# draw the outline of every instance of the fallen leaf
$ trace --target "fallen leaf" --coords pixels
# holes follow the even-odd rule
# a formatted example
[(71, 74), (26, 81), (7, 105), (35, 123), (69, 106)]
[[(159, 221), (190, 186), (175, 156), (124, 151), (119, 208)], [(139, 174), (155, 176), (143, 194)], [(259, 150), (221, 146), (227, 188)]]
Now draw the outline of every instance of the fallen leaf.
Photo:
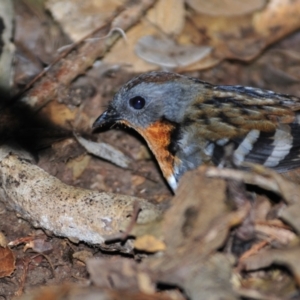
[(161, 38), (154, 36), (143, 36), (137, 43), (135, 47), (135, 51), (138, 56), (146, 61), (150, 63), (155, 64), (163, 68), (172, 68), (185, 67), (203, 59), (206, 56), (212, 51), (212, 48), (207, 46), (177, 45), (172, 39), (166, 38)]
[(140, 185), (145, 182), (146, 178), (141, 176), (136, 175), (132, 175), (131, 180), (133, 186), (137, 186)]
[[(263, 10), (247, 15), (230, 17), (218, 16), (211, 16), (200, 14), (191, 14), (181, 34), (176, 41), (181, 44), (192, 44), (211, 46), (214, 50), (208, 57), (188, 67), (180, 69), (182, 71), (188, 71), (197, 70), (214, 66), (224, 59), (236, 59), (244, 61), (248, 61), (253, 59), (259, 55), (267, 46), (275, 42), (294, 31), (300, 27), (300, 1), (278, 0), (269, 0)], [(238, 1), (244, 3), (245, 1)]]
[(169, 0), (167, 1), (163, 0), (159, 0), (152, 9), (150, 9), (145, 18), (157, 27), (166, 34), (171, 35), (175, 35), (181, 32), (185, 22), (185, 13), (184, 0)]
[(86, 263), (88, 259), (92, 258), (93, 256), (93, 255), (90, 251), (84, 250), (80, 251), (78, 251), (73, 254), (72, 256), (73, 258), (78, 260), (84, 263)]
[[(176, 71), (183, 72), (197, 70), (213, 67), (225, 59), (236, 59), (244, 61), (248, 61), (258, 56), (264, 48), (299, 28), (300, 26), (300, 1), (278, 0), (270, 0), (263, 9), (258, 11), (253, 3), (249, 1), (249, 6), (256, 9), (254, 13), (240, 16), (227, 17), (221, 16), (215, 16), (193, 13), (189, 14), (182, 30), (174, 41), (174, 50), (176, 54), (176, 48), (185, 46), (191, 49), (196, 49), (200, 46), (200, 59), (195, 62), (196, 53), (190, 56), (194, 56), (193, 62), (180, 67), (173, 63), (171, 67), (177, 67)], [(141, 47), (138, 43), (140, 39), (149, 36), (157, 36), (163, 33), (168, 33), (168, 28), (159, 23), (155, 23), (155, 18), (151, 19), (152, 13), (155, 17), (155, 10), (158, 4), (163, 5), (158, 2), (154, 8), (148, 12), (144, 20), (126, 32), (127, 40), (127, 44), (122, 40), (118, 41), (110, 52), (103, 59), (104, 62), (118, 65), (123, 64), (131, 67), (131, 70), (135, 72), (143, 72), (156, 69), (156, 67), (138, 58), (134, 51), (137, 46), (139, 56), (149, 61), (157, 63), (157, 57), (159, 52), (166, 52), (156, 47), (154, 55), (150, 47), (146, 50), (141, 51)], [(214, 50), (207, 56), (201, 54), (204, 48)], [(159, 14), (166, 15), (170, 13), (163, 7), (159, 10)], [(164, 58), (158, 58), (159, 64), (164, 66)], [(152, 20), (148, 23), (146, 20)], [(266, 2), (262, 0), (261, 3)]]
[(157, 67), (145, 61), (137, 56), (134, 50), (138, 41), (143, 37), (163, 33), (172, 35), (180, 33), (183, 27), (185, 20), (185, 12), (182, 0), (171, 0), (167, 1), (161, 0), (155, 4), (153, 8), (148, 11), (146, 15), (142, 20), (142, 21), (126, 32), (126, 36), (127, 42), (121, 40), (117, 41), (111, 51), (103, 58), (103, 62), (110, 64), (124, 64), (130, 67), (131, 70), (135, 72), (143, 72), (156, 69)]
[(208, 1), (204, 0), (186, 0), (187, 3), (195, 10), (199, 13), (216, 16), (227, 16), (242, 15), (251, 13), (255, 11), (263, 8), (266, 3), (266, 0), (254, 0), (250, 1), (238, 0), (212, 0)]
[(174, 296), (169, 290), (167, 293), (158, 292), (153, 294), (148, 294), (138, 291), (136, 292), (129, 290), (104, 289), (102, 288), (90, 286), (84, 287), (79, 285), (71, 284), (65, 284), (54, 286), (46, 286), (34, 289), (34, 290), (26, 292), (26, 294), (17, 298), (20, 300), (61, 300), (65, 299), (72, 300), (84, 299), (93, 300), (186, 300), (178, 291)]
[(53, 250), (53, 246), (49, 241), (48, 243), (45, 239), (41, 239), (42, 238), (38, 239), (34, 239), (25, 244), (24, 251), (28, 250), (26, 249), (31, 249), (39, 253), (48, 254), (50, 254)]
[(72, 109), (72, 110), (64, 104), (59, 103), (56, 101), (51, 101), (44, 107), (39, 111), (39, 117), (44, 119), (53, 124), (61, 127), (62, 128), (70, 128), (71, 123), (75, 118), (77, 114), (78, 109), (76, 108)]
[(7, 241), (5, 236), (0, 230), (0, 246), (2, 247), (6, 247), (7, 245)]
[(130, 158), (129, 158), (123, 154), (123, 153), (112, 146), (106, 143), (100, 142), (97, 143), (92, 141), (87, 140), (79, 136), (75, 136), (77, 140), (88, 152), (89, 153), (101, 158), (109, 161), (119, 166), (124, 168), (128, 168), (130, 163)]
[(73, 159), (70, 159), (67, 163), (67, 167), (71, 169), (72, 169), (73, 175), (73, 179), (75, 180), (79, 178), (82, 174), (88, 165), (91, 159), (91, 157), (90, 156), (85, 154), (86, 155), (82, 155)]
[(93, 30), (101, 25), (109, 15), (113, 13), (119, 6), (124, 4), (126, 0), (112, 0), (108, 1), (104, 0), (94, 0), (86, 1), (82, 2), (81, 0), (66, 0), (62, 1), (58, 0), (47, 0), (46, 5), (47, 9), (50, 11), (54, 18), (61, 26), (64, 31), (73, 41), (77, 41), (85, 36)]
[(6, 247), (0, 247), (0, 278), (10, 276), (13, 272), (15, 268), (15, 258), (13, 253), (10, 248)]
[(255, 224), (255, 232), (263, 234), (271, 240), (275, 240), (279, 242), (282, 245), (287, 245), (296, 240), (297, 236), (296, 235), (291, 229), (283, 228), (278, 227), (266, 224)]
[(166, 248), (166, 246), (162, 241), (151, 235), (143, 235), (135, 240), (134, 245), (135, 248), (139, 250), (149, 252), (153, 252), (164, 251)]
[(292, 272), (299, 286), (300, 284), (300, 269), (299, 260), (300, 246), (295, 246), (287, 249), (274, 249), (262, 251), (255, 255), (251, 256), (247, 258), (242, 261), (242, 268), (249, 271), (251, 270), (255, 270), (268, 267), (273, 264), (276, 264), (288, 267)]

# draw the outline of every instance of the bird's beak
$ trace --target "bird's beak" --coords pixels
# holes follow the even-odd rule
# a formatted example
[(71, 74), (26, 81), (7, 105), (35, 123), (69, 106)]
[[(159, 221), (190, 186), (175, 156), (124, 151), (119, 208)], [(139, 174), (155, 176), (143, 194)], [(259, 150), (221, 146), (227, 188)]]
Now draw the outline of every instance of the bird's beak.
[(120, 116), (114, 109), (110, 108), (107, 110), (96, 119), (92, 126), (93, 130), (94, 129), (110, 124), (118, 121), (121, 119)]

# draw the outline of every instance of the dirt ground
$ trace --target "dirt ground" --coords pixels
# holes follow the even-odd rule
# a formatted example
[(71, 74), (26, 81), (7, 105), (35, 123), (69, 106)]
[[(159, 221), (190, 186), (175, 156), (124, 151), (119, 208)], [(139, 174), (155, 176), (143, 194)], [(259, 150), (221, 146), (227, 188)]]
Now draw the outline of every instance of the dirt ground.
[[(37, 112), (35, 119), (25, 119), (24, 127), (13, 133), (34, 155), (37, 165), (66, 184), (97, 191), (111, 192), (144, 198), (155, 204), (162, 203), (169, 205), (173, 195), (162, 175), (154, 157), (149, 150), (144, 140), (133, 130), (119, 126), (108, 130), (93, 132), (90, 125), (104, 111), (112, 97), (121, 86), (137, 74), (124, 66), (95, 65), (71, 83), (68, 94), (62, 93), (55, 108), (53, 120), (61, 118), (58, 123), (64, 118), (60, 114), (67, 106), (68, 112), (76, 111), (77, 116), (71, 122), (73, 126), (76, 122), (76, 132), (90, 140), (107, 143), (120, 150), (133, 161), (128, 169), (122, 168), (88, 153), (77, 141), (68, 127), (49, 126), (49, 121), (44, 122), (44, 116), (50, 113), (51, 108), (46, 105)], [(88, 286), (90, 279), (85, 263), (86, 257), (103, 258), (112, 261), (120, 256), (124, 257), (141, 259), (140, 254), (132, 255), (118, 253), (117, 251), (105, 251), (98, 247), (56, 236), (49, 231), (34, 227), (20, 215), (8, 208), (5, 204), (0, 202), (0, 230), (8, 241), (17, 241), (21, 239), (40, 241), (43, 249), (42, 254), (30, 247), (25, 251), (24, 247), (25, 241), (12, 248), (16, 261), (15, 270), (11, 276), (0, 278), (0, 299), (9, 299), (37, 287), (70, 283), (75, 283), (81, 286)], [(280, 41), (268, 47), (256, 58), (248, 62), (233, 60), (226, 60), (209, 69), (187, 72), (186, 74), (214, 84), (254, 86), (300, 97), (299, 80), (300, 61), (299, 57), (300, 39), (299, 31), (285, 37)], [(55, 57), (52, 47), (71, 43), (49, 13), (40, 15), (20, 0), (20, 5), (15, 5), (15, 41), (16, 53), (14, 83), (15, 92), (19, 91)], [(179, 294), (171, 299), (184, 299)], [(51, 42), (44, 37), (49, 35), (51, 31)], [(35, 42), (34, 34), (39, 37)]]

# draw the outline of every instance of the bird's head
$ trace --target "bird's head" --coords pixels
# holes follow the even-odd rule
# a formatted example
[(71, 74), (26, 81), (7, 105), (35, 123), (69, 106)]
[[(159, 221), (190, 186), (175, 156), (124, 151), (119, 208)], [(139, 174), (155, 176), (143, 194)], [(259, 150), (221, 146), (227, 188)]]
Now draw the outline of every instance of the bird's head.
[(110, 123), (122, 123), (130, 127), (144, 129), (154, 123), (163, 119), (175, 123), (180, 123), (184, 115), (185, 108), (194, 98), (197, 94), (195, 90), (200, 88), (199, 84), (195, 85), (193, 79), (181, 75), (168, 72), (148, 72), (133, 79), (126, 84), (117, 92), (108, 108), (103, 114), (98, 117), (93, 126), (94, 129)]

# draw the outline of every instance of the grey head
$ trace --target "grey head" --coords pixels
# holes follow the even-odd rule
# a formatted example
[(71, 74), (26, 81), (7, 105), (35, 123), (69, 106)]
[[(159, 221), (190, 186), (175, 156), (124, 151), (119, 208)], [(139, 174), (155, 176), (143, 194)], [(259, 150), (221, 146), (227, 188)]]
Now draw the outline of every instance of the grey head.
[(95, 122), (93, 126), (94, 128), (103, 126), (107, 123), (123, 121), (133, 128), (146, 128), (151, 124), (162, 119), (178, 124), (182, 121), (186, 107), (195, 97), (201, 90), (202, 86), (207, 84), (198, 80), (196, 85), (194, 80), (196, 79), (173, 73), (167, 72), (150, 72), (141, 75), (131, 80), (127, 83), (117, 92), (108, 108)]

